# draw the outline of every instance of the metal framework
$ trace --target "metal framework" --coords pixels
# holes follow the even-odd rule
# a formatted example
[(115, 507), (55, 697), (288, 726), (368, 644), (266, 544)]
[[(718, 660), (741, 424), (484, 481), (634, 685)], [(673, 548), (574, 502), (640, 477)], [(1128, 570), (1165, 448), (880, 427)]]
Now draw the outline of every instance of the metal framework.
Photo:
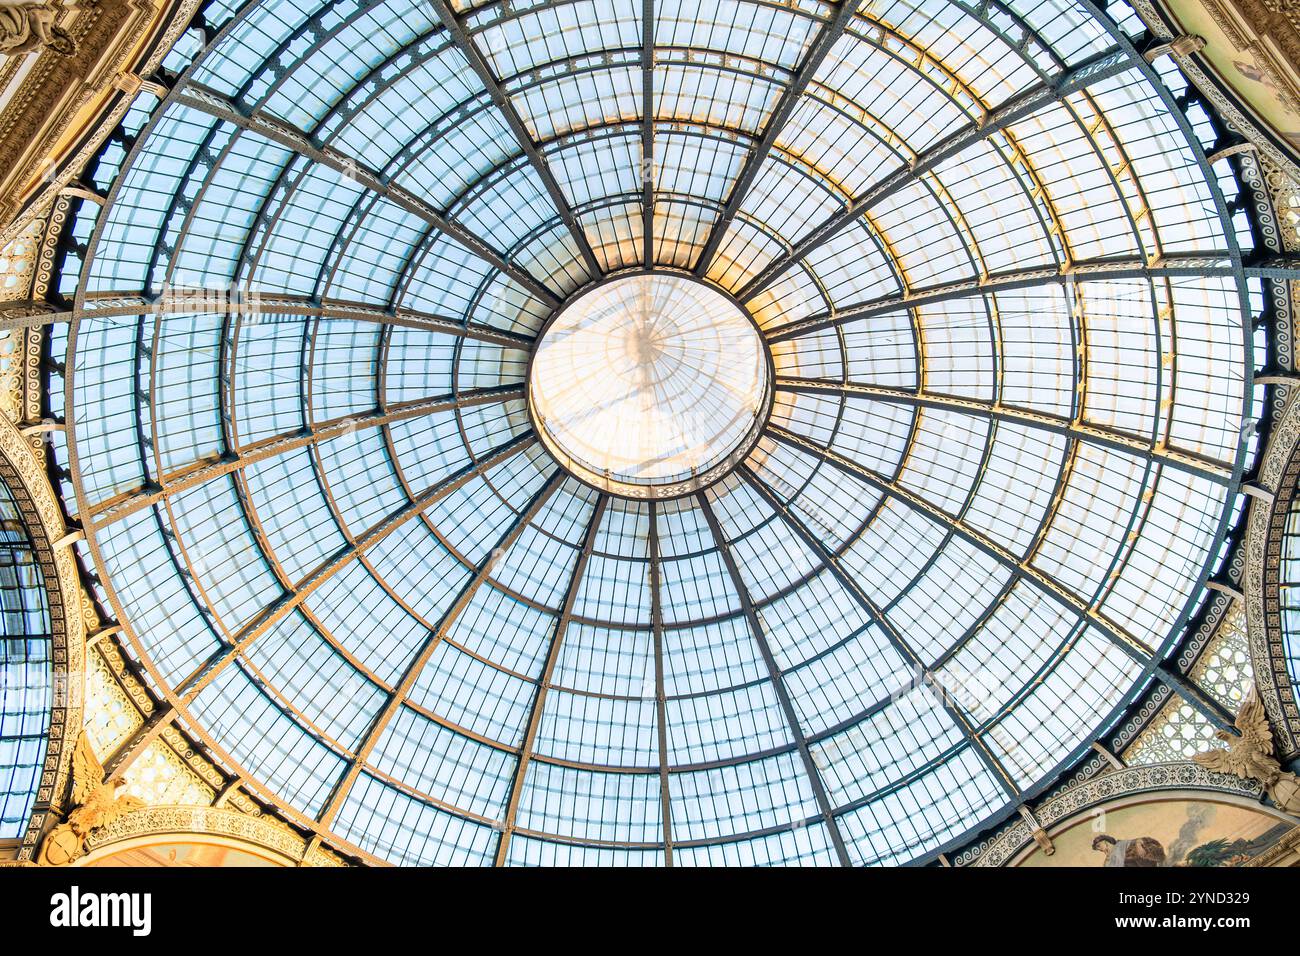
[(808, 744), (769, 642), (751, 600), (748, 590), (726, 537), (706, 496), (702, 493), (697, 495), (699, 507), (707, 523), (740, 603), (741, 609), (754, 641), (760, 651), (764, 665), (778, 699), (790, 735), (795, 742), (803, 768), (830, 835), (837, 859), (842, 866), (850, 866), (850, 859), (823, 782), (812, 759)]
[(573, 612), (579, 588), (592, 554), (595, 538), (610, 497), (602, 493), (597, 501), (582, 541), (582, 547), (574, 563), (559, 617), (549, 638), (543, 665), (533, 697), (523, 739), (512, 780), (503, 824), (497, 844), (495, 862), (497, 866), (503, 865), (506, 860), (517, 823), (520, 803), (530, 762), (536, 743), (547, 696), (554, 678), (561, 648), (573, 618)]
[(703, 277), (708, 274), (710, 265), (727, 230), (738, 214), (755, 180), (804, 93), (828, 54), (847, 28), (860, 6), (859, 0), (843, 0), (837, 7), (835, 15), (822, 29), (816, 41), (809, 50), (794, 79), (785, 89), (764, 130), (762, 137), (747, 159), (744, 167), (733, 185), (725, 207), (713, 226), (695, 267), (696, 274)]
[[(578, 3), (367, 2), (332, 20), (324, 8), (267, 19), (257, 43), (235, 38), (257, 0), (215, 28), (114, 171), (71, 309), (43, 316), (65, 359), (55, 454), (68, 456), (69, 492), (115, 613), (168, 702), (148, 734), (182, 721), (256, 792), (305, 828), (367, 855), (405, 862), (899, 862), (931, 854), (1038, 793), (1145, 681), (1164, 680), (1221, 726), (1225, 716), (1161, 664), (1210, 572), (1248, 462), (1253, 368), (1247, 279), (1300, 275), (1295, 260), (1243, 252), (1203, 146), (1162, 81), (1104, 13), (1061, 0), (1032, 15), (1020, 3), (952, 4), (950, 19), (915, 22), (856, 4), (741, 3), (751, 18), (700, 10), (684, 18), (651, 1), (612, 3), (590, 24)], [(759, 443), (735, 471), (688, 498), (634, 502), (594, 492), (558, 469), (530, 431), (523, 369), (547, 318), (575, 292), (608, 273), (644, 269), (729, 277), (724, 291), (752, 313), (772, 354), (777, 400)], [(981, 44), (998, 65), (985, 73), (931, 55), (929, 30), (955, 48)], [(986, 700), (960, 703), (947, 692), (969, 670), (987, 674)], [(364, 49), (361, 68), (332, 74), (334, 48)], [(889, 661), (920, 681), (918, 695), (899, 695)]]
[(602, 275), (603, 271), (581, 227), (578, 223), (559, 185), (522, 120), (462, 24), (445, 0), (428, 0), (435, 10), (441, 22), (469, 63), (495, 106), (501, 112), (524, 153), (542, 181), (549, 197), (560, 217), (572, 235), (577, 246), (593, 277)]
[(743, 300), (752, 299), (781, 274), (830, 240), (846, 226), (944, 161), (961, 153), (977, 141), (988, 138), (1041, 109), (1048, 103), (1061, 100), (1076, 91), (1132, 69), (1132, 63), (1124, 49), (1114, 49), (1097, 55), (1081, 65), (1061, 72), (1050, 81), (1045, 81), (986, 112), (983, 119), (919, 152), (909, 163), (885, 176), (866, 190), (856, 195), (844, 211), (831, 217), (799, 242), (787, 255), (778, 259), (752, 279), (737, 295)]

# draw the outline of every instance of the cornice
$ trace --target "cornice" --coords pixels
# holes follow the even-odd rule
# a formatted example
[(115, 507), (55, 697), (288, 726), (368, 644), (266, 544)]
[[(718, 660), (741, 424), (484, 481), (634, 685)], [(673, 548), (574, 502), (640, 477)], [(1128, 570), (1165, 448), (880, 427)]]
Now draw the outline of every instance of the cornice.
[[(1195, 52), (1187, 54), (1170, 53), (1187, 78), (1213, 106), (1223, 120), (1251, 143), (1260, 154), (1295, 178), (1300, 179), (1300, 165), (1294, 152), (1279, 145), (1278, 139), (1267, 125), (1257, 117), (1253, 110), (1227, 91), (1224, 85), (1207, 68), (1200, 56)], [(1149, 29), (1157, 42), (1170, 42), (1176, 36), (1176, 26), (1157, 0), (1130, 0), (1132, 6)], [(1292, 0), (1268, 0), (1278, 6)], [(1230, 0), (1207, 0), (1207, 3), (1221, 4)]]
[(86, 841), (87, 855), (79, 864), (93, 861), (121, 844), (155, 843), (171, 836), (178, 842), (192, 841), (197, 836), (212, 836), (250, 845), (261, 850), (283, 865), (312, 866), (345, 866), (341, 859), (312, 841), (266, 819), (223, 808), (182, 806), (152, 806), (124, 815), (105, 827), (92, 830)]
[[(0, 115), (0, 176), (0, 247), (7, 243), (31, 221), (46, 216), (61, 192), (73, 184), (129, 109), (140, 86), (140, 78), (152, 75), (192, 20), (201, 0), (81, 0), (66, 28), (78, 46), (71, 57), (49, 50), (26, 55), (36, 61), (33, 66), (13, 65), (12, 83), (20, 70), (27, 69)], [(0, 70), (0, 83), (13, 61), (25, 58), (11, 56)]]
[(1300, 395), (1293, 395), (1275, 422), (1258, 471), (1258, 483), (1275, 494), (1272, 501), (1252, 499), (1247, 527), (1245, 576), (1243, 582), (1250, 653), (1257, 689), (1280, 742), (1279, 756), (1286, 759), (1300, 753), (1300, 713), (1286, 660), (1285, 636), (1281, 624), (1279, 583), (1286, 518), (1295, 497), (1300, 476)]
[[(1053, 827), (1098, 805), (1129, 796), (1174, 791), (1196, 791), (1196, 795), (1223, 795), (1261, 799), (1262, 789), (1258, 782), (1212, 772), (1189, 761), (1133, 767), (1102, 773), (1060, 793), (1034, 809), (1033, 816), (1040, 826), (1050, 833)], [(1017, 819), (975, 849), (973, 861), (969, 865), (980, 867), (1005, 866), (1035, 842), (1030, 825), (1025, 819)]]

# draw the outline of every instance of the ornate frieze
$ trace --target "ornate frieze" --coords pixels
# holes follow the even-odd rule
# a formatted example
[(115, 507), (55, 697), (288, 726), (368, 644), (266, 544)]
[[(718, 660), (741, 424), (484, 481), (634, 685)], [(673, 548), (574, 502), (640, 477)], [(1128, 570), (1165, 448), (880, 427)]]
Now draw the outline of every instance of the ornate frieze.
[[(1212, 76), (1202, 53), (1194, 52), (1187, 54), (1173, 54), (1180, 69), (1211, 105), (1227, 125), (1248, 140), (1257, 153), (1293, 177), (1300, 177), (1300, 169), (1294, 153), (1279, 146), (1275, 136), (1253, 111), (1241, 103), (1236, 96), (1226, 93), (1222, 82)], [(1129, 0), (1132, 6), (1149, 29), (1157, 42), (1168, 42), (1185, 33), (1184, 28), (1173, 20), (1166, 8), (1169, 0)], [(1275, 6), (1285, 5), (1291, 10), (1295, 0), (1265, 0)], [(1230, 0), (1213, 0), (1218, 3)]]
[(34, 806), (18, 859), (30, 861), (35, 845), (47, 826), (49, 816), (60, 812), (70, 769), (72, 752), (82, 724), (84, 660), (84, 634), (79, 573), (68, 545), (55, 546), (67, 533), (57, 500), (34, 453), (9, 419), (0, 414), (0, 477), (9, 487), (22, 513), (32, 538), (32, 549), (40, 566), (47, 593), (51, 628), (54, 693), (47, 752)]
[(1275, 493), (1272, 501), (1252, 499), (1246, 535), (1246, 564), (1243, 585), (1250, 653), (1257, 691), (1277, 734), (1280, 754), (1285, 760), (1300, 751), (1300, 714), (1286, 661), (1285, 638), (1282, 627), (1279, 586), (1285, 522), (1300, 476), (1300, 402), (1293, 396), (1273, 425), (1268, 447), (1259, 465), (1257, 482)]
[(55, 24), (60, 9), (46, 0), (0, 0), (0, 53), (15, 56), (48, 49), (61, 56), (73, 56), (76, 52), (77, 46), (67, 31)]
[[(124, 117), (141, 85), (140, 78), (154, 74), (168, 51), (192, 20), (201, 0), (80, 0), (76, 4), (50, 0), (47, 9), (59, 11), (47, 28), (54, 43), (41, 43), (21, 55), (11, 55), (0, 62), (0, 246), (11, 239), (34, 219), (46, 218), (61, 194), (76, 182), (89, 160)], [(26, 29), (39, 31), (46, 4), (5, 0), (0, 13), (20, 7), (13, 16), (27, 25)], [(0, 45), (5, 34), (5, 22), (0, 20)], [(18, 33), (25, 27), (11, 24)]]
[(251, 816), (224, 808), (176, 806), (159, 806), (140, 809), (116, 819), (106, 826), (92, 831), (86, 842), (87, 854), (130, 840), (152, 837), (173, 837), (182, 842), (189, 836), (209, 834), (251, 844), (268, 851), (281, 858), (287, 865), (293, 863), (308, 866), (341, 866), (344, 862), (331, 852), (265, 818)]
[[(1260, 796), (1262, 789), (1259, 782), (1216, 773), (1189, 761), (1128, 768), (1106, 772), (1063, 792), (1034, 809), (1034, 817), (1042, 827), (1050, 832), (1053, 826), (1081, 812), (1105, 802), (1132, 795), (1164, 790), (1200, 790), (1256, 798)], [(1030, 827), (1024, 819), (1018, 819), (988, 840), (964, 854), (961, 862), (980, 867), (1002, 866), (1013, 860), (1022, 850), (1035, 843)]]

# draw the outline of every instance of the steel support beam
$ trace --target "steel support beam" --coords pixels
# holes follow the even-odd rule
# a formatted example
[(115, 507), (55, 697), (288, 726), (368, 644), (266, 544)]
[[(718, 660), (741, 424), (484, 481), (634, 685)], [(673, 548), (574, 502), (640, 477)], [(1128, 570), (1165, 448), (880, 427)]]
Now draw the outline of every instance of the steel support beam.
[(660, 795), (665, 861), (665, 866), (674, 866), (671, 818), (671, 805), (663, 641), (663, 621), (661, 591), (661, 559), (658, 523), (658, 503), (652, 499), (648, 502), (649, 518), (648, 551), (651, 606), (651, 621), (655, 671), (654, 676), (660, 783)]
[(1246, 275), (1262, 278), (1289, 281), (1300, 281), (1300, 256), (1272, 255), (1248, 262), (1245, 266)]
[(120, 494), (88, 507), (80, 516), (84, 527), (94, 531), (162, 501), (171, 496), (191, 489), (219, 477), (240, 471), (254, 464), (354, 432), (457, 409), (497, 403), (524, 396), (522, 384), (481, 389), (394, 404), (383, 410), (340, 417), (318, 424), (314, 428), (282, 433), (253, 443), (233, 453), (207, 461), (201, 461), (167, 473), (158, 483)]
[(87, 295), (85, 307), (80, 310), (55, 313), (50, 321), (65, 321), (101, 318), (135, 317), (144, 314), (224, 315), (229, 314), (243, 317), (290, 316), (299, 318), (365, 322), (431, 332), (525, 350), (531, 349), (534, 337), (478, 324), (468, 324), (457, 318), (410, 309), (386, 310), (378, 307), (327, 299), (317, 302), (303, 297), (236, 289), (174, 288), (154, 297), (138, 292), (112, 292)]
[(355, 159), (329, 146), (318, 145), (307, 133), (277, 118), (253, 111), (214, 90), (191, 82), (177, 97), (177, 102), (267, 139), (356, 181), (368, 189), (446, 234), (552, 307), (560, 305), (560, 299), (526, 270), (509, 261), (480, 237), (450, 220), (423, 200)]
[(318, 819), (322, 826), (330, 826), (355, 781), (388, 725), (410, 693), (428, 661), (491, 574), (502, 556), (519, 538), (564, 480), (565, 473), (557, 467), (552, 477), (543, 484), (479, 563), (473, 575), (443, 615), (436, 628), (429, 634), (411, 660), (398, 683), (390, 694), (384, 708), (373, 721), (359, 745), (342, 778), (337, 782)]
[(507, 124), (541, 181), (554, 207), (570, 232), (578, 249), (594, 280), (604, 274), (584, 231), (574, 214), (564, 193), (522, 119), (462, 23), (445, 0), (427, 0), (459, 50), (463, 54)]
[(793, 81), (784, 91), (759, 141), (751, 152), (731, 191), (724, 209), (712, 228), (694, 271), (699, 278), (705, 276), (727, 230), (739, 212), (758, 174), (804, 92), (829, 52), (844, 34), (860, 5), (860, 0), (842, 0), (833, 18), (826, 23), (803, 60)]
[(716, 547), (724, 563), (751, 633), (763, 659), (768, 676), (781, 707), (791, 738), (796, 744), (804, 769), (840, 864), (847, 867), (853, 865), (823, 783), (818, 772), (779, 667), (767, 639), (734, 556), (718, 520), (704, 491), (696, 494), (696, 499), (710, 529)]
[(494, 860), (496, 866), (503, 866), (508, 856), (509, 844), (516, 826), (517, 815), (529, 764), (539, 729), (546, 699), (562, 645), (571, 621), (579, 588), (594, 547), (595, 539), (609, 501), (609, 495), (601, 493), (596, 503), (582, 543), (582, 548), (575, 562), (559, 617), (549, 643), (547, 653), (534, 698), (511, 785), (510, 794)]
[(1164, 665), (1160, 665), (1155, 670), (1155, 676), (1204, 717), (1216, 730), (1228, 732), (1234, 736), (1240, 735), (1235, 726), (1235, 716), (1186, 676)]
[(981, 120), (939, 140), (915, 156), (912, 161), (900, 167), (854, 197), (845, 209), (829, 217), (784, 255), (777, 258), (755, 276), (736, 295), (740, 301), (748, 301), (772, 284), (780, 275), (807, 256), (884, 199), (898, 192), (947, 160), (958, 155), (976, 143), (1089, 85), (1135, 68), (1129, 51), (1117, 47), (1091, 58), (1078, 66), (1061, 71), (1049, 81), (1039, 83), (989, 111)]
[(149, 313), (171, 313), (182, 315), (288, 316), (303, 319), (321, 319), (387, 325), (492, 343), (507, 349), (532, 349), (534, 338), (487, 325), (467, 324), (451, 317), (401, 308), (394, 311), (331, 299), (322, 299), (320, 303), (294, 295), (265, 294), (260, 291), (228, 291), (224, 289), (175, 289), (161, 295), (144, 295), (140, 293), (106, 293), (87, 295), (85, 308), (80, 311), (57, 312), (47, 318), (49, 322), (91, 319), (117, 319)]
[[(1206, 586), (1209, 590), (1220, 593), (1233, 600), (1240, 601), (1245, 601), (1245, 596), (1243, 592), (1240, 588), (1229, 581), (1215, 578), (1212, 577), (1206, 581)], [(1254, 381), (1258, 384), (1260, 379), (1257, 377)]]
[(475, 478), (527, 448), (537, 440), (530, 431), (506, 443), (484, 457), (459, 469), (431, 486), (413, 500), (357, 536), (354, 542), (330, 556), (272, 604), (262, 609), (222, 647), (176, 686), (175, 691), (186, 703), (190, 702), (227, 667), (247, 651), (254, 642), (273, 628), (326, 582), (394, 531)]
[(1049, 285), (1069, 286), (1076, 283), (1137, 278), (1155, 279), (1202, 275), (1231, 277), (1235, 275), (1228, 253), (1210, 253), (1165, 258), (1156, 266), (1137, 259), (1099, 260), (1075, 263), (1064, 268), (1049, 266), (962, 280), (912, 290), (908, 293), (881, 297), (812, 316), (765, 330), (764, 335), (770, 343), (786, 341), (818, 331), (884, 314), (956, 300)]
[(1003, 565), (1016, 576), (1032, 585), (1099, 629), (1107, 639), (1129, 657), (1145, 667), (1153, 667), (1152, 650), (1107, 620), (1090, 603), (1034, 567), (1030, 560), (1019, 558), (987, 536), (908, 489), (862, 465), (775, 424), (770, 424), (764, 433), (771, 438), (798, 450), (852, 476), (936, 522)]
[(1023, 798), (1013, 778), (976, 731), (972, 719), (953, 699), (950, 691), (926, 664), (900, 631), (893, 624), (882, 609), (870, 598), (822, 539), (810, 530), (747, 465), (741, 464), (739, 474), (819, 559), (827, 570), (879, 627), (901, 658), (912, 670), (918, 684), (934, 697), (1011, 800), (1019, 801)]
[(153, 742), (159, 738), (164, 730), (175, 722), (179, 712), (169, 704), (159, 703), (151, 715), (113, 753), (104, 763), (104, 780), (108, 780), (122, 775), (125, 771)]
[(870, 384), (778, 376), (773, 384), (777, 390), (805, 394), (828, 394), (860, 397), (918, 408), (932, 408), (967, 413), (1053, 433), (1150, 459), (1163, 465), (1226, 485), (1234, 479), (1231, 465), (1161, 444), (1155, 445), (1135, 435), (1073, 419), (981, 400)]
[(72, 313), (60, 309), (46, 302), (35, 300), (20, 300), (4, 303), (0, 311), (0, 331), (12, 331), (20, 329), (34, 329), (69, 320)]
[(654, 241), (653, 226), (655, 197), (654, 168), (654, 93), (653, 78), (655, 58), (655, 9), (654, 0), (642, 0), (641, 93), (642, 115), (641, 138), (642, 151), (641, 186), (642, 192), (643, 266), (650, 270), (654, 264)]

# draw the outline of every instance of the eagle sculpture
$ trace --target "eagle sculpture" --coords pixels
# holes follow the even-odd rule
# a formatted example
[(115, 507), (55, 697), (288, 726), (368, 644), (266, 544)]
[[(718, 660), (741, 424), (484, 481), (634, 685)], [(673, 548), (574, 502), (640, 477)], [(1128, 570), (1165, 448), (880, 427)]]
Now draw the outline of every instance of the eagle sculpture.
[(86, 839), (92, 830), (106, 826), (128, 813), (146, 805), (136, 797), (115, 795), (125, 781), (119, 777), (104, 781), (104, 770), (83, 730), (72, 759), (72, 789), (70, 801), (74, 808), (68, 813), (66, 821), (53, 829), (42, 843), (39, 862), (48, 865), (64, 865), (84, 855)]
[(1224, 730), (1215, 731), (1215, 736), (1228, 745), (1226, 749), (1217, 749), (1194, 755), (1195, 762), (1212, 771), (1260, 781), (1271, 798), (1284, 809), (1293, 813), (1300, 810), (1300, 784), (1294, 774), (1283, 771), (1279, 762), (1274, 756), (1273, 740), (1266, 712), (1254, 688), (1243, 702), (1235, 720), (1237, 735)]
[(1234, 724), (1240, 733), (1236, 735), (1224, 730), (1215, 731), (1215, 737), (1229, 745), (1226, 750), (1217, 749), (1195, 755), (1194, 761), (1212, 771), (1231, 774), (1246, 779), (1257, 779), (1269, 786), (1281, 773), (1280, 764), (1273, 755), (1273, 743), (1271, 731), (1263, 706), (1253, 689), (1239, 710)]

